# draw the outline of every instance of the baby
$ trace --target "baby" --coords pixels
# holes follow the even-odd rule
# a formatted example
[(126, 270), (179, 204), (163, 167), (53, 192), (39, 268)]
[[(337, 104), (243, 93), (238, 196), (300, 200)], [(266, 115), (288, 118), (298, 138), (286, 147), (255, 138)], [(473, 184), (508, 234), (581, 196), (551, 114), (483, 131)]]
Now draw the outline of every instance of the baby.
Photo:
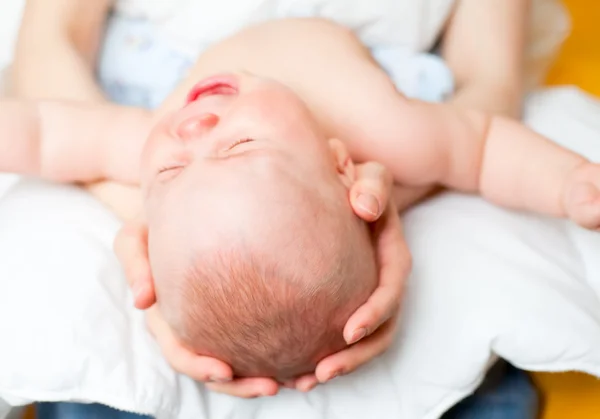
[(101, 179), (135, 182), (141, 177), (144, 207), (149, 229), (148, 246), (159, 307), (173, 330), (190, 349), (227, 361), (238, 376), (270, 376), (282, 380), (310, 371), (321, 357), (343, 348), (342, 329), (349, 315), (368, 298), (375, 286), (377, 269), (367, 229), (353, 214), (348, 203), (348, 189), (354, 181), (354, 162), (378, 161), (388, 166), (397, 184), (412, 186), (435, 184), (480, 195), (502, 206), (572, 219), (586, 228), (600, 227), (599, 167), (511, 121), (478, 112), (409, 100), (399, 94), (389, 79), (350, 32), (331, 23), (314, 19), (279, 20), (248, 29), (204, 52), (186, 80), (155, 115), (157, 121), (144, 144), (147, 117), (142, 111), (108, 106), (87, 107), (56, 103), (4, 103), (0, 109), (0, 146), (10, 151), (0, 156), (0, 170), (39, 175), (56, 181), (89, 182)]
[[(186, 107), (158, 125), (149, 138), (143, 158), (142, 182), (144, 186), (146, 215), (149, 222), (149, 252), (159, 307), (168, 322), (185, 343), (198, 353), (213, 356), (229, 363), (237, 376), (266, 376), (284, 380), (314, 371), (318, 360), (345, 347), (342, 331), (348, 318), (372, 294), (377, 282), (377, 272), (367, 226), (354, 215), (348, 200), (348, 190), (351, 180), (343, 170), (343, 160), (336, 163), (322, 134), (296, 95), (284, 88), (246, 84), (243, 76), (225, 75), (202, 80), (191, 92)], [(274, 114), (273, 105), (282, 107)], [(245, 98), (240, 92), (249, 89)]]

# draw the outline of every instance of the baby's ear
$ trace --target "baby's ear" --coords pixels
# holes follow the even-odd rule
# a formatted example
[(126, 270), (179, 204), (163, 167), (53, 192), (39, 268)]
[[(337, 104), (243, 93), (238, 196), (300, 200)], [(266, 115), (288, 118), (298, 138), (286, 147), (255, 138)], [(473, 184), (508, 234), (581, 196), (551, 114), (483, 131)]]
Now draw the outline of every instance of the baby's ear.
[(356, 176), (355, 175), (355, 166), (346, 147), (343, 142), (334, 138), (328, 140), (328, 144), (331, 150), (337, 172), (344, 185), (349, 188), (354, 184)]

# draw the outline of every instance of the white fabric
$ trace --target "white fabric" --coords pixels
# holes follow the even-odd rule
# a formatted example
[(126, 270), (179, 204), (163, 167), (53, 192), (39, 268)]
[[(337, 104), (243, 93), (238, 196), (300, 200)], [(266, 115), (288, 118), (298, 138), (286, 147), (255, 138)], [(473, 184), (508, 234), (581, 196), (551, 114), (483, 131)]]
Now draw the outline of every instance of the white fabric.
[[(408, 53), (428, 52), (433, 46), (446, 24), (455, 4), (455, 0), (255, 0), (226, 0), (214, 1), (178, 0), (164, 1), (142, 0), (116, 0), (117, 11), (129, 16), (145, 18), (154, 21), (159, 29), (172, 39), (173, 46), (192, 56), (221, 39), (230, 35), (248, 25), (276, 18), (312, 16), (330, 19), (354, 30), (364, 44), (371, 49), (375, 48), (404, 47)], [(563, 5), (559, 0), (532, 0), (533, 6), (527, 52), (527, 85), (533, 87), (541, 82), (558, 50), (570, 30), (569, 21)]]
[[(406, 233), (415, 261), (396, 344), (388, 353), (354, 374), (339, 379), (306, 395), (286, 390), (278, 397), (245, 401), (206, 392), (184, 377), (178, 376), (163, 362), (154, 342), (146, 333), (140, 313), (134, 311), (119, 267), (111, 252), (111, 241), (119, 223), (91, 197), (75, 189), (11, 177), (3, 180), (10, 188), (0, 200), (0, 332), (0, 399), (15, 405), (37, 400), (73, 400), (102, 402), (122, 409), (155, 414), (158, 418), (243, 419), (336, 419), (390, 418), (433, 419), (477, 386), (494, 352), (527, 370), (582, 370), (600, 376), (600, 235), (582, 230), (564, 221), (546, 219), (500, 210), (474, 197), (447, 194), (416, 209), (406, 217)], [(528, 123), (600, 162), (600, 104), (574, 90), (560, 89), (537, 94), (528, 102)]]
[(404, 45), (413, 51), (425, 51), (432, 47), (453, 6), (454, 0), (319, 0), (232, 0), (208, 1), (178, 0), (166, 2), (143, 0), (118, 0), (117, 10), (130, 16), (137, 16), (152, 19), (168, 35), (172, 37), (176, 45), (195, 53), (251, 24), (255, 24), (276, 18), (291, 17), (319, 17), (331, 19), (355, 31), (367, 47)]
[[(0, 71), (2, 71), (12, 60), (16, 38), (20, 21), (24, 6), (24, 0), (12, 0), (8, 1), (0, 2)], [(0, 89), (2, 85), (2, 83), (0, 79)]]

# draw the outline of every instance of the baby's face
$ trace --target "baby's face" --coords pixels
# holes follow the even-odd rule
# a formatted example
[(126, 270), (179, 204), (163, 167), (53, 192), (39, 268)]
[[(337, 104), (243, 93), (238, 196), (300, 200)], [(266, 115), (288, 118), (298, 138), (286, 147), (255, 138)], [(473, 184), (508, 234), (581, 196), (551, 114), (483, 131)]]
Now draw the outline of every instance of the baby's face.
[[(145, 205), (150, 229), (161, 230), (160, 238), (173, 254), (182, 250), (173, 247), (189, 246), (197, 249), (199, 243), (181, 242), (180, 238), (202, 227), (202, 236), (214, 238), (214, 233), (223, 236), (226, 230), (233, 236), (252, 234), (271, 223), (276, 215), (267, 208), (277, 201), (280, 208), (286, 208), (286, 192), (298, 185), (326, 192), (332, 183), (340, 183), (332, 152), (305, 105), (291, 90), (276, 82), (244, 74), (215, 76), (199, 83), (190, 93), (188, 103), (181, 109), (164, 118), (155, 128), (149, 137), (142, 160), (142, 184), (145, 196)], [(295, 204), (290, 203), (286, 211), (293, 213)]]

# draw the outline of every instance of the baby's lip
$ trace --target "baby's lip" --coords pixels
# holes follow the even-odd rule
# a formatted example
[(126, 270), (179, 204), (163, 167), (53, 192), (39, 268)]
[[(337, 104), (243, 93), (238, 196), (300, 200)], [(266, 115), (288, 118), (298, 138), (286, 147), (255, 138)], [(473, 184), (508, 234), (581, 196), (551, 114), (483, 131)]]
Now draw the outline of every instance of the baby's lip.
[(237, 78), (231, 74), (220, 74), (205, 79), (197, 83), (189, 92), (186, 101), (186, 105), (199, 99), (199, 98), (214, 95), (230, 95), (238, 93), (238, 88), (239, 86)]

